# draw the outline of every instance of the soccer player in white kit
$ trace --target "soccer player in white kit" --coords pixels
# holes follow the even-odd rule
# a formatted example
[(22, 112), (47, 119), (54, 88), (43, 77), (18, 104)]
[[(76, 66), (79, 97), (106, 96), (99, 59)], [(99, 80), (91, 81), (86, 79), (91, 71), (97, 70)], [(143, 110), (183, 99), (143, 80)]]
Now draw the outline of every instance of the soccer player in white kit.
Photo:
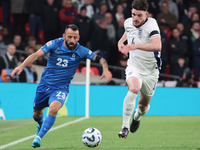
[[(131, 11), (132, 17), (125, 20), (124, 24), (125, 32), (121, 38), (118, 42), (118, 47), (119, 51), (127, 56), (129, 52), (129, 58), (127, 63), (127, 67), (125, 71), (126, 75), (126, 79), (128, 86), (128, 93), (124, 99), (123, 108), (123, 122), (122, 129), (118, 135), (121, 138), (126, 138), (129, 132), (129, 128), (132, 133), (138, 129), (140, 122), (140, 117), (147, 113), (150, 107), (149, 103), (154, 93), (158, 79), (159, 75), (159, 69), (161, 69), (161, 58), (160, 60), (161, 42), (160, 33), (158, 25), (155, 19), (151, 18), (147, 18), (148, 12), (147, 13), (148, 8), (148, 4), (147, 0), (134, 0), (132, 4), (132, 9)], [(130, 119), (135, 107), (135, 99), (140, 91), (138, 108), (135, 110), (130, 128), (129, 127), (129, 123)], [(124, 42), (127, 40), (128, 44), (124, 46)]]

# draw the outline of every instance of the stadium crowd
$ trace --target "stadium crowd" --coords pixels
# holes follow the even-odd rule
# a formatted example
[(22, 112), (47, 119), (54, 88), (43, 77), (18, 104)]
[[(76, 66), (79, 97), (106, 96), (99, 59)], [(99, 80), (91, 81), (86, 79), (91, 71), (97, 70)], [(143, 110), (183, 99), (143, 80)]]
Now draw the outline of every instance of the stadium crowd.
[[(131, 5), (133, 0), (16, 0), (0, 0), (0, 64), (1, 82), (8, 82), (32, 82), (32, 83), (37, 81), (37, 74), (34, 65), (32, 64), (24, 70), (24, 75), (21, 77), (9, 78), (10, 71), (16, 67), (18, 62), (22, 62), (25, 58), (39, 49), (44, 44), (50, 40), (62, 37), (66, 25), (73, 23), (78, 26), (80, 33), (80, 38), (79, 43), (106, 59), (109, 65), (126, 68), (127, 57), (118, 52), (117, 43), (123, 34), (124, 32), (124, 21), (131, 16)], [(195, 82), (199, 81), (200, 65), (200, 11), (200, 0), (148, 0), (149, 4), (149, 13), (148, 17), (152, 17), (156, 19), (159, 24), (162, 43), (161, 60), (162, 58), (162, 68), (160, 73), (179, 76), (180, 78), (177, 86), (196, 86)], [(33, 64), (46, 66), (48, 55), (46, 55)], [(122, 78), (122, 73), (117, 69), (111, 69), (114, 78)], [(160, 77), (159, 80), (175, 80), (172, 78)], [(6, 73), (7, 80), (3, 79)], [(81, 70), (82, 65), (78, 68)], [(99, 74), (102, 72), (99, 69)]]

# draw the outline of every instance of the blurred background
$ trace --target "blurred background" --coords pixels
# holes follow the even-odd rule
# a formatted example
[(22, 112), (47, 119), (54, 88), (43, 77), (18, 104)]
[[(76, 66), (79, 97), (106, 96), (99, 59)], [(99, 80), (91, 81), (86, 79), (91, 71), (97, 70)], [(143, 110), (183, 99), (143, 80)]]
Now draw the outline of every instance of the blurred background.
[[(13, 78), (9, 77), (10, 72), (28, 56), (37, 51), (44, 43), (62, 36), (66, 25), (73, 23), (79, 27), (80, 33), (80, 39), (79, 43), (105, 58), (108, 62), (109, 68), (113, 74), (114, 79), (108, 84), (116, 85), (126, 85), (124, 78), (124, 72), (128, 58), (120, 53), (117, 47), (117, 43), (124, 31), (124, 21), (131, 16), (131, 8), (132, 0), (46, 0), (0, 0), (0, 68), (1, 82), (19, 82), (38, 83), (40, 80), (40, 76), (47, 62), (48, 54), (42, 57), (29, 66), (26, 67), (21, 75)], [(199, 18), (200, 0), (148, 0), (149, 4), (148, 17), (152, 17), (156, 19), (159, 25), (162, 41), (162, 68), (160, 72), (160, 78), (157, 86), (164, 87), (199, 87), (200, 57), (200, 22)], [(97, 63), (92, 63), (90, 74), (94, 76), (99, 76), (102, 71)], [(85, 73), (85, 61), (82, 61), (77, 70), (79, 77)], [(95, 84), (107, 84), (103, 82), (92, 82)], [(83, 81), (76, 80), (77, 84)], [(28, 74), (30, 75), (28, 79)]]

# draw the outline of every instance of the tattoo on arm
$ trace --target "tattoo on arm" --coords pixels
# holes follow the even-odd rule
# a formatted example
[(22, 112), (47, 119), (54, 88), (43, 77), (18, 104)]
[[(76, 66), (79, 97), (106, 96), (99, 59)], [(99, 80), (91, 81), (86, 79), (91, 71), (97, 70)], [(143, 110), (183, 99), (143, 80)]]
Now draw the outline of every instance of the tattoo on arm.
[(99, 63), (102, 65), (102, 68), (108, 68), (108, 66), (107, 61), (103, 58), (101, 58)]

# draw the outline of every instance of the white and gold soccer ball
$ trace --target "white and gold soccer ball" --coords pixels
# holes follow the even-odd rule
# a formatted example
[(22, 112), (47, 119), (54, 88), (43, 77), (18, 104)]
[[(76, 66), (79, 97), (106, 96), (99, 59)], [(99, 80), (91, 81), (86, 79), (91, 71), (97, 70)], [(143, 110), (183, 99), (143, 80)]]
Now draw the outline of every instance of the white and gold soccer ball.
[(88, 128), (83, 132), (82, 137), (82, 141), (86, 146), (91, 147), (95, 147), (99, 145), (101, 143), (102, 137), (101, 133), (98, 129), (91, 127), (92, 128)]

